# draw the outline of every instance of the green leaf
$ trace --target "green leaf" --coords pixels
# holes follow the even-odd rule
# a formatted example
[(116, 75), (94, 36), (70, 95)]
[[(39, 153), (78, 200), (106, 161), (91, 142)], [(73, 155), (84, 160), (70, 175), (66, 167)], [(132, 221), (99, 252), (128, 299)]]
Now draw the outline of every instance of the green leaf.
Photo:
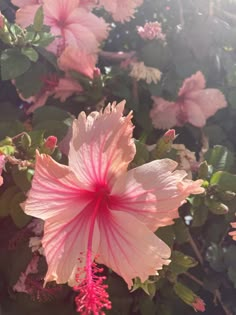
[(171, 225), (169, 226), (167, 226), (158, 228), (155, 234), (169, 246), (172, 247), (175, 239), (175, 235), (173, 226)]
[(43, 47), (37, 47), (36, 49), (39, 54), (43, 57), (56, 69), (58, 69), (57, 60), (57, 59), (54, 54), (48, 51)]
[(216, 145), (205, 154), (205, 158), (208, 164), (212, 165), (215, 171), (225, 170), (226, 171), (230, 170), (234, 163), (234, 157), (232, 153), (226, 147), (218, 145)]
[(44, 19), (44, 15), (42, 6), (40, 6), (36, 12), (34, 19), (33, 26), (33, 27), (36, 32), (40, 32), (43, 26)]
[(21, 228), (23, 227), (29, 223), (32, 217), (25, 214), (22, 209), (20, 205), (24, 200), (25, 202), (26, 196), (22, 192), (18, 192), (13, 198), (10, 203), (10, 214), (13, 221), (17, 227)]
[(188, 242), (189, 240), (189, 231), (187, 227), (184, 223), (182, 219), (181, 218), (176, 220), (175, 219), (175, 223), (173, 227), (176, 237), (176, 241), (178, 244), (182, 244)]
[(24, 55), (16, 48), (12, 48), (10, 49), (6, 49), (2, 52), (0, 60), (1, 64), (1, 76), (2, 80), (9, 80), (14, 79), (19, 76), (26, 72), (30, 67), (31, 63), (29, 59), (29, 58)]
[(199, 227), (205, 224), (208, 217), (208, 209), (206, 207), (202, 206), (195, 208), (193, 208), (191, 212), (193, 212), (193, 218), (191, 226), (194, 227)]
[(139, 300), (140, 311), (141, 315), (156, 315), (157, 309), (157, 304), (155, 304), (151, 298), (147, 296), (144, 296), (143, 298)]
[(29, 58), (30, 61), (35, 62), (38, 60), (39, 56), (37, 52), (34, 48), (30, 47), (23, 47), (21, 50), (22, 54)]
[(24, 131), (24, 125), (20, 122), (16, 120), (17, 121), (1, 122), (0, 120), (0, 140), (3, 139), (8, 136), (10, 137), (15, 136), (23, 131)]
[(221, 272), (225, 270), (224, 257), (224, 253), (222, 248), (216, 244), (212, 243), (213, 244), (209, 246), (206, 252), (206, 259), (209, 263), (212, 269), (213, 269), (217, 272)]
[(213, 175), (210, 182), (211, 185), (218, 185), (221, 190), (226, 191), (236, 192), (236, 175), (233, 175), (227, 172), (221, 171), (219, 171), (214, 174)]
[(69, 113), (63, 110), (53, 106), (45, 106), (47, 107), (42, 107), (36, 110), (33, 115), (33, 119), (32, 123), (34, 126), (40, 123), (45, 121), (45, 117), (48, 120), (54, 120), (63, 121), (71, 117)]
[(171, 259), (171, 263), (169, 266), (170, 270), (175, 274), (178, 275), (185, 272), (190, 268), (191, 268), (195, 267), (198, 263), (195, 259), (182, 253), (182, 252), (177, 251), (173, 251), (172, 254)]
[(10, 213), (10, 203), (11, 201), (14, 197), (19, 191), (19, 188), (16, 186), (12, 186), (8, 188), (1, 194), (0, 201), (0, 217), (5, 217), (9, 215)]
[(22, 191), (26, 193), (31, 187), (31, 183), (28, 177), (27, 169), (19, 170), (18, 166), (16, 165), (12, 167), (12, 173), (13, 179), (15, 183), (20, 189)]
[(42, 88), (44, 84), (43, 79), (47, 72), (47, 68), (46, 67), (43, 63), (39, 62), (35, 63), (33, 63), (30, 68), (30, 69), (20, 76), (15, 80), (15, 84), (17, 88), (20, 92), (25, 98), (29, 98), (30, 96), (38, 94)]
[(17, 120), (22, 114), (22, 112), (17, 105), (18, 104), (13, 104), (9, 102), (2, 102), (1, 105), (1, 109), (0, 122), (12, 121), (11, 122), (11, 124), (13, 120)]
[(44, 130), (45, 132), (45, 137), (47, 137), (53, 135), (57, 137), (59, 142), (60, 141), (66, 136), (68, 130), (68, 126), (67, 124), (60, 121), (54, 120), (46, 120), (39, 123), (34, 127), (36, 131), (37, 130)]
[(219, 215), (223, 215), (228, 213), (229, 209), (226, 205), (219, 201), (212, 199), (214, 200), (209, 199), (205, 201), (205, 202), (209, 209), (213, 214)]
[(9, 155), (13, 155), (15, 152), (15, 147), (11, 145), (4, 145), (6, 146), (1, 146), (0, 149), (0, 153), (2, 154)]

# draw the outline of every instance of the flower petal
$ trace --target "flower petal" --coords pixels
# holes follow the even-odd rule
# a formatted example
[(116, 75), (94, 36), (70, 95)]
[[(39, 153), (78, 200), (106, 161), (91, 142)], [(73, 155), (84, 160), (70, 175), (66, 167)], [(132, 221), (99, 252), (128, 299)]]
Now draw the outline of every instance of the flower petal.
[[(198, 105), (199, 107), (206, 119), (214, 115), (218, 110), (227, 106), (227, 103), (225, 98), (222, 92), (217, 89), (206, 89), (199, 91), (188, 94), (188, 98)], [(187, 105), (186, 108), (187, 110)]]
[(83, 185), (80, 183), (72, 171), (66, 166), (56, 163), (50, 156), (37, 154), (35, 173), (32, 183), (32, 187), (29, 193), (26, 201), (23, 206), (24, 210), (26, 214), (46, 220), (52, 218), (59, 217), (66, 221), (71, 219), (77, 215), (89, 202), (88, 198), (85, 198), (86, 192)]
[(150, 117), (152, 121), (153, 126), (156, 128), (163, 129), (168, 129), (173, 127), (177, 125), (178, 123), (177, 119), (177, 115), (179, 111), (179, 107), (177, 103), (167, 101), (162, 98), (153, 96), (152, 98), (154, 102), (153, 107), (150, 112)]
[[(90, 227), (90, 215), (94, 207), (94, 203), (90, 203), (75, 217), (69, 221), (65, 221), (63, 217), (59, 216), (45, 221), (44, 234), (42, 241), (48, 266), (48, 270), (45, 278), (45, 282), (51, 281), (55, 281), (58, 283), (67, 283), (71, 286), (78, 284), (76, 281), (76, 275), (78, 272), (78, 268), (83, 268), (86, 264), (86, 257)], [(95, 223), (93, 232), (92, 253), (92, 259), (95, 257), (100, 239), (98, 227), (97, 223)], [(71, 207), (68, 207), (67, 211), (71, 211)]]
[(204, 114), (201, 109), (197, 103), (189, 99), (188, 99), (184, 101), (184, 110), (186, 114), (187, 123), (188, 122), (195, 126), (200, 128), (204, 126), (206, 123), (206, 119)]
[(109, 267), (123, 278), (131, 289), (133, 277), (139, 277), (143, 283), (150, 275), (156, 275), (157, 270), (162, 269), (163, 265), (167, 265), (170, 261), (168, 259), (171, 253), (169, 247), (153, 233), (141, 222), (134, 217), (127, 213), (111, 211), (113, 212), (104, 220), (100, 219), (99, 224), (101, 242), (98, 251), (99, 255), (97, 261)]
[(37, 10), (38, 10), (41, 5), (35, 4), (31, 4), (33, 5), (28, 5), (16, 11), (16, 16), (15, 20), (17, 24), (24, 28), (28, 27), (29, 25), (33, 24), (34, 18), (35, 15)]
[(93, 78), (94, 69), (96, 64), (97, 59), (96, 55), (86, 53), (76, 47), (68, 46), (63, 52), (58, 61), (59, 68), (64, 71), (74, 70), (87, 76), (90, 78)]
[(183, 96), (191, 92), (201, 90), (205, 88), (205, 79), (203, 74), (201, 73), (203, 72), (198, 71), (190, 77), (184, 80), (182, 86), (179, 91), (178, 96)]
[(128, 165), (133, 158), (135, 153), (135, 146), (133, 140), (131, 139), (133, 127), (131, 121), (132, 116), (130, 113), (127, 117), (123, 117), (123, 113), (125, 102), (121, 102), (116, 107), (115, 103), (106, 107), (103, 112), (93, 112), (86, 118), (84, 111), (79, 115), (78, 120), (73, 121), (73, 136), (70, 144), (69, 159), (69, 165), (78, 175), (83, 182), (89, 184), (105, 185), (106, 184), (110, 187), (116, 176), (118, 176), (126, 170)]
[(188, 174), (184, 171), (178, 171), (173, 172), (177, 165), (177, 163), (169, 159), (163, 159), (154, 161), (131, 170), (126, 174), (120, 177), (115, 184), (111, 192), (111, 201), (110, 208), (114, 210), (127, 212), (133, 215), (139, 220), (146, 224), (148, 228), (155, 231), (158, 227), (168, 225), (173, 223), (173, 219), (178, 217), (178, 209), (185, 201), (186, 197), (190, 194), (196, 194), (201, 193), (204, 191), (200, 186), (203, 181), (188, 181), (183, 179)]

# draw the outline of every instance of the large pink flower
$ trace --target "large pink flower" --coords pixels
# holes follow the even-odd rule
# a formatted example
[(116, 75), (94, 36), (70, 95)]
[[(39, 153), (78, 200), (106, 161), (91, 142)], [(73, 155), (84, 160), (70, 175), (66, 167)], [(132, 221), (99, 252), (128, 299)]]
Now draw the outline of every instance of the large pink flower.
[(122, 22), (129, 21), (134, 15), (136, 8), (142, 4), (144, 0), (128, 0), (130, 1), (124, 0), (100, 0), (99, 3), (101, 5), (110, 13), (111, 13), (114, 20), (117, 21)]
[(76, 284), (75, 280), (78, 267), (85, 267), (87, 284), (91, 284), (93, 258), (109, 267), (121, 276), (131, 288), (133, 278), (138, 277), (144, 282), (150, 275), (154, 275), (164, 265), (169, 263), (170, 248), (153, 233), (159, 226), (170, 224), (178, 215), (178, 208), (189, 194), (202, 193), (201, 180), (196, 182), (185, 180), (186, 171), (174, 171), (177, 165), (174, 161), (167, 159), (152, 162), (134, 169), (126, 171), (135, 154), (135, 147), (132, 137), (133, 127), (131, 121), (132, 115), (123, 118), (124, 101), (117, 105), (113, 104), (106, 107), (103, 112), (93, 112), (87, 117), (83, 111), (73, 123), (73, 135), (70, 143), (69, 160), (69, 166), (60, 165), (47, 155), (37, 155), (35, 174), (30, 192), (24, 206), (24, 210), (27, 214), (45, 220), (44, 236), (42, 241), (48, 265), (45, 281), (68, 282), (70, 286)]
[[(107, 25), (103, 19), (96, 16), (84, 8), (79, 7), (79, 0), (59, 0), (55, 1), (47, 0), (43, 0), (44, 22), (47, 25), (51, 27), (51, 31), (53, 35), (58, 36), (50, 46), (50, 50), (57, 54), (61, 52), (67, 45), (71, 45), (90, 53), (97, 52), (100, 42), (106, 38), (108, 34), (107, 29)], [(16, 21), (20, 26), (26, 27), (32, 24), (35, 14), (40, 5), (39, 1), (32, 1), (26, 0), (26, 6), (21, 7), (16, 14)], [(24, 4), (24, 1), (20, 1), (20, 3)], [(15, 0), (13, 1), (17, 2), (19, 1)]]
[(178, 94), (177, 102), (171, 102), (167, 101), (162, 98), (153, 96), (152, 98), (154, 102), (150, 115), (153, 124), (155, 128), (166, 129), (176, 126), (181, 126), (187, 122), (197, 127), (202, 127), (206, 124), (206, 120), (213, 115), (220, 109), (226, 107), (227, 104), (224, 95), (217, 89), (205, 89), (205, 79), (202, 73), (200, 71), (185, 80)]

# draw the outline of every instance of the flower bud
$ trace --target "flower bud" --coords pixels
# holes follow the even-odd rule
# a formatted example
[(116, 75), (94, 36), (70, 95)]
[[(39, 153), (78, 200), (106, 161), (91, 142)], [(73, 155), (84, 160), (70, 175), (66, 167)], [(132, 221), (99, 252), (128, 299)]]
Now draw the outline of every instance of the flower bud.
[(192, 306), (196, 312), (197, 311), (204, 312), (205, 310), (205, 304), (203, 300), (197, 296), (196, 295), (194, 302), (193, 301)]
[(46, 149), (50, 149), (50, 150), (54, 151), (55, 148), (57, 143), (57, 137), (53, 136), (49, 136), (45, 141), (44, 146)]
[(163, 141), (164, 139), (165, 143), (173, 142), (176, 137), (176, 134), (174, 129), (169, 129), (163, 136)]

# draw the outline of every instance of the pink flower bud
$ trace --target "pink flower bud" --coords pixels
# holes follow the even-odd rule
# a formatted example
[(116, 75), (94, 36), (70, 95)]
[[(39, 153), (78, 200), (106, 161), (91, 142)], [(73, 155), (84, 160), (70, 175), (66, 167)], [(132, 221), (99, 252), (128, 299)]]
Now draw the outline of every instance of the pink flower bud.
[(51, 150), (54, 150), (56, 146), (57, 142), (57, 137), (53, 136), (50, 136), (45, 140), (44, 147)]
[(205, 310), (205, 304), (203, 300), (197, 296), (196, 297), (193, 303), (192, 302), (192, 306), (196, 312), (197, 311), (204, 312)]
[(94, 68), (93, 73), (93, 77), (96, 78), (101, 76), (101, 72), (99, 68), (95, 67), (97, 68)]
[(169, 129), (163, 136), (163, 138), (165, 142), (166, 143), (173, 142), (173, 140), (174, 140), (176, 136), (175, 131), (174, 129)]

